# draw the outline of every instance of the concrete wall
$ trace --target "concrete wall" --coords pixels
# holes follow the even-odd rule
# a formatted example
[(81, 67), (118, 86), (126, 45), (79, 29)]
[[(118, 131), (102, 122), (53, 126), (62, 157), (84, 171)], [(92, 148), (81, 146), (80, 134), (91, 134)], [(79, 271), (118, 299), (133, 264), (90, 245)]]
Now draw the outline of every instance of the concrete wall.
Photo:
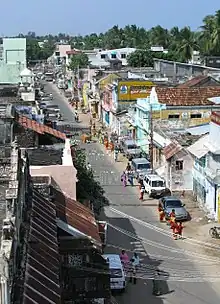
[(15, 65), (19, 63), (25, 66), (26, 68), (26, 38), (4, 38), (3, 41), (3, 59), (6, 64), (15, 64)]
[(57, 190), (61, 191), (67, 196), (73, 199), (74, 200), (76, 200), (76, 180), (77, 182), (76, 173), (76, 169), (72, 166), (52, 165), (54, 166), (31, 166), (30, 168), (31, 176), (35, 176), (48, 175), (52, 177), (52, 184)]
[[(180, 77), (180, 78), (200, 75), (203, 74), (207, 74), (208, 72), (212, 72), (212, 70), (207, 67), (199, 66), (195, 65), (185, 64), (169, 61), (165, 61), (154, 59), (154, 69), (158, 72), (160, 72), (161, 76), (166, 77), (172, 78), (175, 77)], [(215, 71), (216, 72), (214, 69), (213, 72)]]

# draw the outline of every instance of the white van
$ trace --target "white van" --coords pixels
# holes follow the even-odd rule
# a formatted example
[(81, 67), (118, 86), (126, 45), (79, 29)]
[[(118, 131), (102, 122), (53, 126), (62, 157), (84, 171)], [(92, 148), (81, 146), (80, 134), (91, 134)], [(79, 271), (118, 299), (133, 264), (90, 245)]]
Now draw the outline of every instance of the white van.
[(145, 176), (143, 181), (145, 188), (145, 192), (149, 194), (149, 197), (151, 194), (153, 190), (154, 194), (155, 192), (159, 192), (164, 190), (166, 189), (166, 185), (165, 180), (156, 174), (150, 174)]
[(126, 286), (126, 278), (122, 263), (121, 264), (120, 256), (117, 254), (104, 254), (103, 257), (107, 260), (109, 264), (110, 276), (110, 284), (111, 290), (117, 290), (124, 291)]

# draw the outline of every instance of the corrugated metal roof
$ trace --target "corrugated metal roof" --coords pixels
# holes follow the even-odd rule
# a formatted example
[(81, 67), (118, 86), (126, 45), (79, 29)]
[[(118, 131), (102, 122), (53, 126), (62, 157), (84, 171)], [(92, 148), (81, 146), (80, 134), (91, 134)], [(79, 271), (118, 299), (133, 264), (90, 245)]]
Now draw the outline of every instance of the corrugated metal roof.
[(163, 149), (164, 157), (165, 155), (166, 160), (168, 160), (174, 156), (175, 155), (182, 150), (182, 146), (179, 145), (178, 142), (172, 141), (174, 142), (172, 142)]
[(208, 148), (207, 144), (209, 140), (209, 134), (206, 135), (202, 137), (192, 145), (186, 149), (197, 158), (199, 159), (204, 156), (209, 152), (209, 148)]
[(37, 190), (33, 190), (32, 211), (30, 222), (30, 229), (28, 243), (27, 258), (25, 275), (23, 299), (22, 303), (26, 304), (33, 303), (57, 304), (61, 303), (59, 276), (59, 270), (60, 268), (59, 257), (57, 235), (56, 216), (55, 205), (43, 197)]
[(98, 229), (93, 212), (82, 204), (67, 197), (61, 192), (55, 189), (53, 189), (54, 196), (54, 200), (56, 205), (57, 217), (64, 222), (86, 235), (101, 243), (101, 242)]
[(209, 133), (210, 126), (209, 124), (205, 124), (205, 125), (196, 126), (192, 127), (186, 129), (186, 132), (191, 134), (192, 135), (203, 135)]

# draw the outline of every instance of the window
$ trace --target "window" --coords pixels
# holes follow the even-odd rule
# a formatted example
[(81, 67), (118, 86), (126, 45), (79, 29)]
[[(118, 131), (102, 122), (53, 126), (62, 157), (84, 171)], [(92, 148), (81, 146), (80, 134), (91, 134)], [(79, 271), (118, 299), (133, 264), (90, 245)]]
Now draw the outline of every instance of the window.
[(183, 170), (183, 160), (177, 160), (176, 163), (175, 167), (177, 171), (178, 170)]
[(60, 52), (55, 52), (55, 56), (58, 57), (60, 56)]
[(178, 114), (170, 114), (169, 116), (168, 114), (168, 119), (179, 119), (180, 115)]
[(111, 58), (114, 59), (118, 58), (117, 57), (116, 54), (111, 54)]
[(217, 61), (216, 59), (216, 63), (220, 63), (220, 62), (219, 58)]
[(106, 58), (106, 54), (101, 54), (101, 59), (105, 59)]
[(163, 181), (152, 181), (152, 187), (156, 188), (159, 187), (164, 187), (164, 185), (165, 185)]
[(190, 117), (191, 119), (202, 118), (202, 114), (200, 113), (194, 113), (196, 114), (191, 114)]
[(122, 53), (121, 56), (122, 59), (126, 59), (126, 57), (127, 57), (125, 53)]
[(210, 60), (207, 62), (212, 63), (213, 63), (213, 60)]
[(110, 277), (113, 278), (121, 278), (122, 277), (122, 273), (121, 269), (110, 269)]

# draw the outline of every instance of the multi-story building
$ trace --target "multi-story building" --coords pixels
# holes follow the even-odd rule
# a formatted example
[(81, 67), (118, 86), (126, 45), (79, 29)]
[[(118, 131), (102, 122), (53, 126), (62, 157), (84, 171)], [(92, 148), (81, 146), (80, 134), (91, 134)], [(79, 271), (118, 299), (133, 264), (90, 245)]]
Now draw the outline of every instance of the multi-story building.
[(3, 38), (3, 43), (0, 47), (0, 83), (5, 84), (15, 84), (19, 83), (20, 79), (20, 75), (21, 71), (25, 69), (27, 65), (26, 54), (26, 38)]
[(189, 152), (193, 155), (194, 159), (193, 176), (193, 191), (196, 199), (200, 204), (201, 207), (208, 213), (210, 217), (220, 221), (220, 147), (220, 112), (212, 112), (210, 126), (210, 131), (208, 135), (206, 135), (197, 141), (195, 144), (188, 148)]

